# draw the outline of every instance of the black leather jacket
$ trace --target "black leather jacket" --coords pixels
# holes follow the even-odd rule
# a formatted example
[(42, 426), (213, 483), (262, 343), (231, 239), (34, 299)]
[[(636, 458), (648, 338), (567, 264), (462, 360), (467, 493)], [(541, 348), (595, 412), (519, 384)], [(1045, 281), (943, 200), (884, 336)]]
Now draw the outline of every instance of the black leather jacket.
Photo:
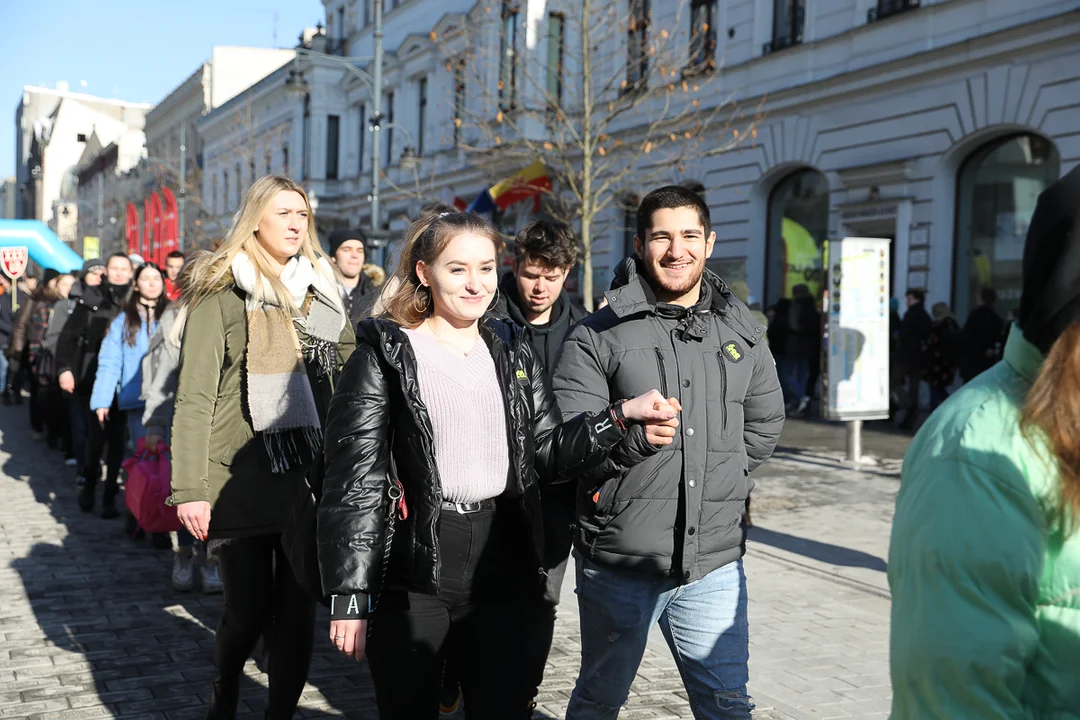
[[(414, 350), (400, 327), (387, 319), (364, 319), (357, 327), (357, 349), (345, 365), (329, 409), (325, 438), (325, 472), (318, 509), (318, 560), (324, 594), (335, 596), (357, 595), (362, 617), (370, 595), (378, 593), (382, 585), (390, 485), (394, 476), (402, 483), (408, 511), (407, 519), (397, 521), (384, 584), (433, 595), (439, 592), (440, 553), (437, 530), (443, 495), (434, 456), (431, 420), (420, 398)], [(566, 480), (599, 465), (611, 455), (640, 454), (647, 445), (642, 425), (631, 425), (626, 432), (614, 421), (610, 408), (590, 417), (583, 414), (560, 424), (562, 418), (543, 371), (522, 331), (508, 321), (489, 318), (481, 323), (481, 333), (493, 357), (506, 401), (513, 482), (503, 499), (520, 505), (525, 545), (531, 552), (521, 561), (537, 569), (537, 582), (541, 581), (543, 538), (538, 484)]]

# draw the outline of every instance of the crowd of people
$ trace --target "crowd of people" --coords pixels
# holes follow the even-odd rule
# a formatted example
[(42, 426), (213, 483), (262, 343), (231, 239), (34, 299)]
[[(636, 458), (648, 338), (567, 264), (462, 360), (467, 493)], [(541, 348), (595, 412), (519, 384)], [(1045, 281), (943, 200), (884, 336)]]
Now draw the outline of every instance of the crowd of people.
[[(573, 720), (615, 719), (626, 702), (653, 624), (661, 626), (697, 718), (750, 718), (748, 589), (743, 566), (753, 472), (774, 452), (787, 413), (807, 413), (820, 357), (820, 318), (809, 286), (764, 313), (750, 307), (746, 284), (729, 285), (705, 267), (715, 241), (709, 208), (697, 194), (676, 185), (649, 192), (638, 208), (634, 254), (619, 267), (601, 308), (591, 314), (576, 306), (563, 286), (578, 261), (577, 240), (569, 226), (544, 219), (527, 224), (514, 238), (512, 271), (500, 277), (504, 238), (487, 219), (443, 205), (428, 206), (407, 230), (394, 276), (366, 263), (363, 232), (335, 230), (323, 250), (304, 188), (287, 178), (267, 175), (249, 188), (223, 242), (188, 262), (171, 255), (164, 270), (119, 254), (87, 262), (80, 276), (44, 275), (14, 319), (0, 314), (0, 339), (8, 346), (5, 402), (21, 402), (26, 387), (34, 431), (70, 458), (80, 507), (106, 517), (116, 517), (121, 461), (134, 450), (171, 453), (171, 504), (180, 522), (171, 580), (178, 591), (191, 590), (199, 566), (203, 591), (224, 593), (207, 718), (235, 718), (245, 662), (265, 638), (269, 718), (293, 718), (310, 668), (320, 601), (331, 611), (327, 637), (342, 655), (370, 663), (380, 718), (422, 720), (463, 707), (471, 720), (530, 718), (543, 680), (564, 578), (572, 557), (581, 631), (581, 666), (566, 715)], [(999, 364), (1001, 327), (990, 291), (962, 329), (944, 306), (927, 313), (916, 290), (894, 334), (900, 374), (914, 387), (927, 380), (936, 408), (905, 461), (889, 565), (894, 598), (894, 717), (1074, 716), (1080, 700), (1066, 660), (1080, 655), (1080, 544), (1072, 530), (1080, 504), (1080, 462), (1069, 432), (1080, 419), (1080, 255), (1073, 231), (1080, 169), (1041, 197), (1025, 255), (1025, 294)], [(957, 368), (970, 384), (948, 401), (944, 392)], [(164, 533), (150, 539), (160, 548), (173, 547)]]

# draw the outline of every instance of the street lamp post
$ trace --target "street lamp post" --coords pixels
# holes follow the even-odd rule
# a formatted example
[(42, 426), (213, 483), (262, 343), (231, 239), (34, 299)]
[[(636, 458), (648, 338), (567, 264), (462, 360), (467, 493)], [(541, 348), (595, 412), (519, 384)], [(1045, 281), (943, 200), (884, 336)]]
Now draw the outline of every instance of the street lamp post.
[[(372, 112), (368, 129), (371, 134), (371, 189), (368, 199), (370, 203), (370, 226), (369, 239), (374, 246), (381, 247), (386, 243), (386, 233), (379, 227), (381, 170), (380, 159), (382, 130), (397, 130), (407, 138), (407, 142), (412, 145), (411, 133), (405, 128), (393, 123), (383, 125), (382, 102), (383, 62), (384, 57), (383, 38), (383, 13), (382, 2), (374, 2), (374, 54), (373, 58), (357, 57), (340, 57), (303, 48), (297, 48), (293, 66), (285, 82), (287, 91), (302, 96), (307, 95), (310, 89), (303, 77), (303, 73), (299, 68), (299, 57), (311, 57), (340, 66), (362, 81), (367, 87), (371, 96)], [(359, 62), (372, 62), (373, 72), (369, 74), (355, 65)]]

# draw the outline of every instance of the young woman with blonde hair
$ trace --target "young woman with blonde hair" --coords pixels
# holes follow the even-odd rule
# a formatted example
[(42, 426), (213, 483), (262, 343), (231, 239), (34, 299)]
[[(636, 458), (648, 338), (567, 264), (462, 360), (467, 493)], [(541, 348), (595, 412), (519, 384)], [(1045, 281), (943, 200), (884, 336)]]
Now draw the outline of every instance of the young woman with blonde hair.
[(180, 364), (172, 431), (173, 469), (171, 502), (185, 527), (218, 555), (224, 590), (224, 612), (216, 635), (215, 662), (217, 672), (212, 688), (208, 718), (235, 718), (242, 668), (260, 637), (265, 635), (268, 652), (269, 702), (266, 718), (292, 718), (305, 683), (312, 653), (315, 603), (300, 587), (281, 545), (281, 533), (291, 506), (304, 491), (304, 476), (322, 446), (322, 421), (340, 368), (353, 349), (354, 337), (343, 309), (332, 266), (318, 243), (312, 210), (303, 188), (285, 177), (266, 176), (251, 186), (224, 242), (214, 254), (201, 256), (183, 279)]
[(524, 646), (526, 614), (543, 582), (540, 486), (573, 477), (616, 456), (630, 465), (673, 438), (676, 410), (656, 391), (609, 407), (594, 416), (582, 415), (564, 423), (532, 346), (511, 322), (484, 317), (496, 298), (501, 237), (493, 226), (469, 213), (428, 213), (411, 226), (384, 316), (359, 322), (357, 350), (345, 367), (329, 410), (325, 448), (326, 469), (318, 512), (318, 552), (324, 592), (332, 597), (330, 637), (340, 653), (359, 659), (368, 654), (382, 720), (432, 720), (438, 716), (441, 664), (447, 659), (460, 677), (468, 719), (499, 720), (529, 717), (530, 692)]

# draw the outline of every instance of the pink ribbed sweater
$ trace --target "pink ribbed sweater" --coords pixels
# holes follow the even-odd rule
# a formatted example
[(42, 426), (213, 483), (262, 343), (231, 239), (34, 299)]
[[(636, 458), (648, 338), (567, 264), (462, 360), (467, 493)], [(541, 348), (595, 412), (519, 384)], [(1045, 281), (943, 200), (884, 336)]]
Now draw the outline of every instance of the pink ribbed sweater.
[(471, 503), (499, 496), (507, 489), (509, 480), (509, 454), (506, 411), (494, 362), (484, 341), (480, 338), (466, 357), (457, 356), (429, 334), (405, 329), (417, 359), (420, 397), (426, 407), (433, 426), (436, 465), (439, 471), (444, 499), (452, 502)]

